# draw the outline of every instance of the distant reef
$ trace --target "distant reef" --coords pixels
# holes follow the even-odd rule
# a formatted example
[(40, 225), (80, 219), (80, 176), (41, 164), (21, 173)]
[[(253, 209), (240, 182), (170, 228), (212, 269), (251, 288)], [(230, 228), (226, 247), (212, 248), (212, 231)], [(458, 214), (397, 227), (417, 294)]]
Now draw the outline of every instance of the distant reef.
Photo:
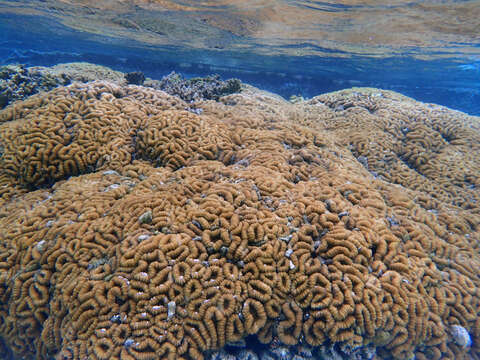
[(241, 81), (237, 79), (231, 79), (223, 81), (216, 75), (199, 78), (185, 79), (179, 74), (173, 72), (159, 80), (149, 79), (141, 72), (122, 73), (103, 66), (86, 63), (67, 63), (49, 67), (27, 67), (23, 65), (5, 65), (0, 67), (0, 110), (16, 100), (23, 100), (39, 92), (51, 90), (56, 87), (70, 84), (74, 82), (109, 81), (119, 85), (125, 85), (129, 84), (142, 85), (164, 91), (172, 95), (178, 96), (184, 100), (189, 102), (212, 99), (216, 100), (221, 96), (239, 92), (241, 87)]
[[(394, 92), (370, 88), (354, 88), (305, 99), (298, 97), (288, 100), (245, 84), (223, 83), (232, 94), (224, 95), (210, 88), (222, 83), (217, 79), (185, 80), (172, 73), (165, 81), (175, 94), (164, 92), (161, 83), (132, 74), (129, 85), (124, 74), (93, 66), (88, 73), (59, 71), (38, 94), (14, 101), (0, 112), (0, 348), (18, 359), (66, 359), (301, 360), (428, 360), (480, 359), (480, 119), (438, 105), (421, 103)], [(184, 92), (182, 82), (192, 87), (205, 85), (206, 91)], [(19, 79), (34, 70), (18, 67)]]

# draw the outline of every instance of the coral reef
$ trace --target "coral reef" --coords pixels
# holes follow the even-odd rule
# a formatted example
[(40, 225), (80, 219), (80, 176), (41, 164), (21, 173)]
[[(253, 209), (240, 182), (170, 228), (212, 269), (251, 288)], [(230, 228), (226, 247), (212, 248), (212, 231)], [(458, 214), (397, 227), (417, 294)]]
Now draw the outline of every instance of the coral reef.
[(479, 209), (480, 119), (437, 106), (422, 104), (395, 93), (376, 89), (358, 89), (328, 94), (294, 104), (248, 86), (238, 94), (195, 103), (202, 112), (185, 111), (189, 104), (164, 92), (140, 86), (95, 82), (60, 87), (11, 105), (0, 112), (0, 337), (17, 357), (45, 359), (189, 359), (232, 358), (227, 350), (252, 337), (267, 347), (262, 354), (241, 347), (235, 356), (244, 359), (269, 358), (392, 359), (479, 359), (480, 343), (480, 213)]
[[(217, 100), (223, 96), (240, 92), (242, 84), (240, 80), (236, 79), (220, 80), (219, 74), (200, 78), (184, 79), (181, 75), (173, 72), (159, 80), (153, 80), (145, 77), (144, 73), (139, 71), (126, 73), (115, 71), (107, 67), (83, 62), (73, 63), (59, 64), (52, 67), (26, 67), (22, 65), (7, 65), (0, 67), (0, 110), (16, 100), (23, 100), (41, 91), (48, 91), (59, 86), (79, 82), (84, 83), (103, 80), (119, 85), (142, 85), (160, 90), (179, 97), (184, 100), (190, 102), (206, 100)], [(197, 113), (197, 109), (186, 108)]]
[[(478, 212), (480, 197), (480, 173), (478, 167), (478, 151), (480, 151), (480, 125), (477, 118), (467, 116), (437, 105), (423, 103), (421, 107), (407, 100), (408, 98), (392, 92), (375, 89), (354, 89), (319, 96), (309, 101), (310, 105), (324, 104), (334, 111), (333, 118), (329, 122), (329, 129), (348, 146), (361, 164), (375, 177), (427, 194), (436, 199)], [(350, 123), (346, 128), (345, 120)], [(401, 102), (403, 106), (395, 106)], [(355, 133), (350, 132), (354, 127)]]
[(217, 100), (221, 97), (227, 95), (240, 92), (241, 86), (241, 81), (237, 79), (229, 79), (225, 81), (220, 80), (219, 75), (215, 75), (199, 78), (184, 79), (181, 75), (174, 72), (172, 72), (160, 80), (149, 80), (145, 82), (145, 86), (149, 86), (179, 97), (185, 101), (190, 102), (204, 100)]
[(138, 85), (143, 85), (143, 84), (145, 80), (145, 76), (143, 72), (137, 71), (136, 72), (132, 72), (128, 73), (125, 74), (125, 79), (127, 83), (127, 84)]
[(42, 91), (48, 91), (62, 85), (67, 85), (75, 81), (82, 82), (88, 82), (98, 80), (105, 80), (121, 84), (125, 84), (124, 74), (102, 66), (83, 62), (75, 63), (59, 64), (52, 67), (43, 67), (39, 66), (31, 67), (27, 67), (24, 65), (6, 65), (0, 67), (0, 109), (15, 101), (24, 100), (29, 97)]
[(40, 73), (29, 69), (22, 65), (6, 65), (0, 67), (0, 109), (15, 101), (24, 99), (41, 91), (48, 91), (60, 85), (66, 85), (68, 82), (53, 76), (41, 74)]
[(105, 66), (84, 62), (74, 62), (70, 63), (59, 64), (51, 67), (33, 67), (29, 69), (40, 72), (42, 74), (58, 77), (65, 78), (72, 82), (76, 81), (79, 82), (84, 82), (98, 81), (102, 80), (125, 85), (124, 73), (113, 70)]

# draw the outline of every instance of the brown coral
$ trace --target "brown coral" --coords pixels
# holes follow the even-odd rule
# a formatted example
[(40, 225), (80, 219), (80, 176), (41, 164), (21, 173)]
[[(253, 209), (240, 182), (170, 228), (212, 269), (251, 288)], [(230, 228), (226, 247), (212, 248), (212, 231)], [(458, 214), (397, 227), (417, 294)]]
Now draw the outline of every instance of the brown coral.
[[(328, 94), (294, 105), (252, 90), (202, 104), (202, 115), (186, 112), (187, 104), (156, 90), (98, 82), (60, 88), (1, 111), (0, 144), (3, 150), (0, 159), (0, 336), (18, 356), (107, 359), (202, 358), (205, 352), (256, 334), (261, 342), (279, 341), (291, 346), (303, 341), (317, 347), (328, 341), (352, 348), (373, 343), (379, 356), (389, 354), (397, 358), (460, 358), (478, 352), (479, 333), (480, 279), (478, 188), (479, 160), (473, 154), (479, 142), (479, 120), (438, 107), (428, 107), (390, 92), (363, 90)], [(451, 325), (461, 325), (473, 336), (473, 348), (461, 348), (454, 343), (448, 330)]]

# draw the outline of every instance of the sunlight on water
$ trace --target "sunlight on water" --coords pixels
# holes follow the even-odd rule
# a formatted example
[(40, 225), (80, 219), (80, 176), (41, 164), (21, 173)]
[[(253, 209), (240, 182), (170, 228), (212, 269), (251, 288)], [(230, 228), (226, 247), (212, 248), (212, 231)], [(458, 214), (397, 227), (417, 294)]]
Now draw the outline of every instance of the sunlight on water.
[[(337, 52), (335, 56), (350, 56), (356, 54), (387, 56), (394, 54), (405, 54), (425, 58), (456, 56), (459, 51), (466, 54), (479, 54), (478, 20), (480, 16), (480, 8), (477, 1), (390, 1), (380, 3), (376, 1), (288, 1), (284, 0), (266, 1), (93, 1), (3, 1), (0, 2), (3, 10), (21, 14), (37, 14), (56, 18), (66, 25), (82, 31), (137, 40), (150, 44), (188, 45), (199, 48), (224, 48), (264, 52), (271, 54), (308, 55), (325, 55), (324, 49)], [(293, 44), (297, 48), (289, 49)]]

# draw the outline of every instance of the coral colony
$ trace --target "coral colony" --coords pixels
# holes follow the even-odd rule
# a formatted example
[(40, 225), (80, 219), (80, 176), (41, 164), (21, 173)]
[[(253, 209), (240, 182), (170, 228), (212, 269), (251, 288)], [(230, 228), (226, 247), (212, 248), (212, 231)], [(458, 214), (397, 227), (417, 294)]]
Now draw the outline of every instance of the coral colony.
[[(478, 359), (480, 330), (479, 180), (480, 120), (439, 106), (423, 104), (393, 92), (363, 88), (332, 93), (292, 102), (244, 85), (229, 95), (188, 98), (188, 102), (150, 86), (127, 85), (123, 76), (118, 81), (76, 82), (14, 102), (0, 111), (0, 332), (4, 353), (20, 358), (55, 359), (412, 359)], [(129, 80), (149, 84), (139, 73)], [(182, 88), (177, 77), (171, 87)]]

